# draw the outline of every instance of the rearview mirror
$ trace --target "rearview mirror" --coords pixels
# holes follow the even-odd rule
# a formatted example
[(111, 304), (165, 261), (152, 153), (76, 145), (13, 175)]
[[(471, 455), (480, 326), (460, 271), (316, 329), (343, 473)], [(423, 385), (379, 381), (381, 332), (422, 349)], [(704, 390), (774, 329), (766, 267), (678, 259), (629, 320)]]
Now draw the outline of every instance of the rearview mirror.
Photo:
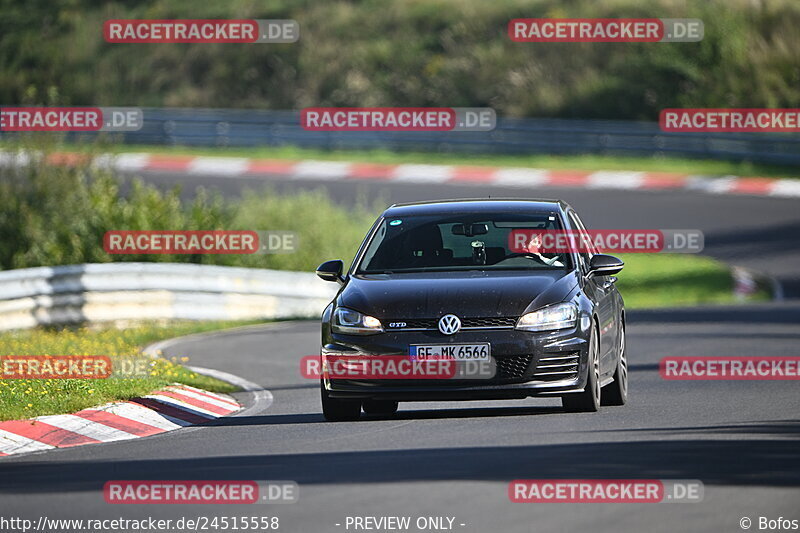
[(484, 223), (478, 223), (468, 224), (458, 223), (453, 225), (451, 232), (455, 235), (462, 235), (470, 237), (478, 235), (488, 234), (488, 225)]
[(344, 279), (342, 275), (344, 264), (342, 260), (331, 260), (321, 264), (316, 270), (316, 275), (321, 279), (327, 281), (333, 281), (343, 283)]
[(595, 276), (612, 275), (621, 271), (624, 265), (623, 261), (613, 256), (604, 254), (596, 254), (590, 259), (589, 270), (589, 276)]

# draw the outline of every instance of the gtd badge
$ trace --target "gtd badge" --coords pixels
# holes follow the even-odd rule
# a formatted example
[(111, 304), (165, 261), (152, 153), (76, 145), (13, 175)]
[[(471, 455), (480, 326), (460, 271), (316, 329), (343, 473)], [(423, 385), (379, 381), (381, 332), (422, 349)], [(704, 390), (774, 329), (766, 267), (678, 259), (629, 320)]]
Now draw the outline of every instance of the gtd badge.
[(441, 317), (438, 323), (438, 328), (440, 332), (446, 335), (450, 335), (454, 334), (460, 330), (461, 326), (461, 321), (457, 316), (452, 314), (448, 314)]

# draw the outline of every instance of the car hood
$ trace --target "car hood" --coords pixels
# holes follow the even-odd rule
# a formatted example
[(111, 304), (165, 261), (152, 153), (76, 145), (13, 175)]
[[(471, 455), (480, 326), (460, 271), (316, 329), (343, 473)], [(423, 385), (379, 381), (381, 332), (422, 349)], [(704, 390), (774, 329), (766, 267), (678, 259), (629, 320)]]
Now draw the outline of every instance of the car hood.
[(337, 305), (344, 306), (378, 318), (437, 318), (445, 314), (452, 313), (462, 317), (502, 317), (517, 316), (546, 305), (563, 301), (577, 284), (578, 280), (574, 273), (557, 270), (547, 270), (542, 272), (518, 271), (493, 272), (473, 271), (463, 272), (363, 275), (351, 276), (338, 297)]

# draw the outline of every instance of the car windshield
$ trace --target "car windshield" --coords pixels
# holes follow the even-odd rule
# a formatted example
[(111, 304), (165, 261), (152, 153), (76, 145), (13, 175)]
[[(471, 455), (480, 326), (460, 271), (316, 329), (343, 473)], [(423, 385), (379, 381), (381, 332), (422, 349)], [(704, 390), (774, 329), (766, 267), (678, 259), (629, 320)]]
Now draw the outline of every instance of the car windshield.
[(554, 213), (530, 214), (504, 213), (489, 214), (481, 213), (440, 216), (420, 215), (382, 219), (374, 233), (355, 274), (364, 274), (439, 271), (494, 270), (565, 270), (571, 267), (569, 253), (540, 253), (536, 248), (522, 249), (510, 246), (510, 237), (513, 230), (558, 230), (562, 228), (558, 216)]

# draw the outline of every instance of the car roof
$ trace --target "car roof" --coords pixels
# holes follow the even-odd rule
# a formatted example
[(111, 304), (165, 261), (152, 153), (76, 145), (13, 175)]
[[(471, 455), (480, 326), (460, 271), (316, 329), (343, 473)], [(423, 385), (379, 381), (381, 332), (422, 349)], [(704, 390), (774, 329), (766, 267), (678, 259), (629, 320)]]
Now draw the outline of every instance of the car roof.
[(442, 215), (468, 213), (494, 213), (498, 212), (517, 213), (540, 213), (566, 210), (570, 206), (563, 201), (551, 199), (492, 198), (478, 198), (474, 199), (454, 199), (394, 204), (385, 211), (383, 216), (388, 217), (416, 215)]

